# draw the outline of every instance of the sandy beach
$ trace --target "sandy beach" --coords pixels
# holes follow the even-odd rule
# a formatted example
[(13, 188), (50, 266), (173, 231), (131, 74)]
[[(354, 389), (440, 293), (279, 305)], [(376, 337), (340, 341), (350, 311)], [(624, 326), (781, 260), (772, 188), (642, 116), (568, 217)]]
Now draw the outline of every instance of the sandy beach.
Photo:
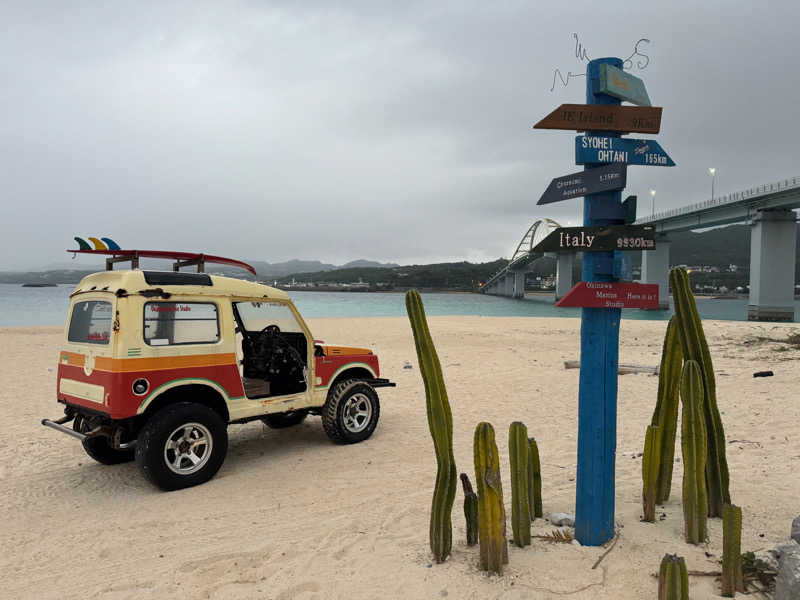
[[(536, 540), (527, 549), (509, 547), (509, 564), (503, 577), (488, 577), (477, 569), (477, 547), (466, 547), (460, 489), (453, 510), (454, 549), (446, 564), (432, 565), (428, 545), (428, 519), (436, 464), (426, 419), (424, 391), (406, 318), (311, 319), (313, 335), (328, 342), (372, 347), (381, 358), (382, 375), (397, 382), (397, 389), (381, 389), (381, 419), (373, 438), (354, 446), (330, 444), (317, 416), (290, 430), (268, 430), (260, 422), (231, 426), (229, 457), (216, 477), (202, 486), (165, 494), (146, 483), (134, 464), (104, 467), (87, 458), (78, 441), (41, 426), (39, 419), (63, 413), (55, 401), (55, 370), (61, 328), (1, 328), (2, 363), (0, 463), (0, 540), (4, 598), (187, 598), (240, 599), (505, 598), (654, 599), (659, 561), (668, 551), (685, 557), (689, 570), (718, 571), (722, 545), (721, 520), (709, 520), (710, 542), (699, 547), (682, 541), (681, 464), (676, 464), (671, 497), (656, 524), (641, 522), (641, 450), (655, 402), (658, 378), (642, 373), (619, 378), (616, 490), (617, 544), (595, 570), (592, 566), (606, 549)], [(440, 355), (453, 412), (455, 457), (459, 469), (473, 476), (472, 437), (476, 423), (489, 420), (497, 430), (507, 510), (511, 513), (506, 431), (511, 421), (522, 420), (540, 445), (544, 512), (574, 512), (577, 432), (578, 370), (565, 370), (564, 361), (579, 358), (579, 319), (433, 317), (428, 320)], [(718, 399), (726, 434), (732, 498), (743, 510), (742, 550), (769, 548), (788, 537), (792, 519), (800, 513), (800, 403), (797, 392), (800, 349), (777, 341), (800, 331), (798, 325), (712, 321), (704, 323), (717, 375)], [(659, 360), (666, 321), (625, 321), (621, 330), (620, 362), (656, 366)], [(714, 577), (691, 577), (692, 599), (718, 598), (719, 585)], [(533, 533), (543, 534), (554, 528), (537, 518)], [(774, 377), (753, 378), (754, 371), (774, 370)]]

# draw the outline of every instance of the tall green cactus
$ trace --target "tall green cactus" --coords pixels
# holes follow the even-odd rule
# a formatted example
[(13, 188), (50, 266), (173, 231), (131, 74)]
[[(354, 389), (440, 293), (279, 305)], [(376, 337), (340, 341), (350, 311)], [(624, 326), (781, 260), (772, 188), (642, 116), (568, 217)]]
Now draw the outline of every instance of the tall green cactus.
[(673, 269), (670, 274), (670, 284), (672, 288), (675, 307), (675, 316), (678, 322), (682, 347), (685, 360), (695, 360), (700, 367), (704, 392), (703, 415), (708, 438), (705, 471), (708, 492), (709, 516), (721, 518), (723, 504), (730, 503), (729, 474), (726, 456), (724, 431), (716, 399), (716, 391), (713, 367), (708, 347), (695, 301), (690, 288), (688, 273), (683, 269)]
[(466, 523), (466, 529), (467, 545), (472, 546), (478, 543), (478, 498), (473, 489), (467, 473), (461, 473), (460, 478), (462, 483), (464, 495), (464, 511)]
[(680, 393), (683, 407), (681, 427), (682, 449), (684, 466), (683, 487), (683, 507), (686, 539), (688, 543), (697, 544), (704, 542), (707, 536), (707, 525), (708, 503), (705, 474), (706, 448), (707, 441), (702, 409), (703, 395), (703, 383), (700, 368), (694, 360), (687, 360), (682, 370)]
[(663, 344), (659, 373), (659, 380), (657, 401), (651, 424), (660, 427), (661, 431), (656, 502), (662, 504), (669, 499), (671, 488), (677, 427), (677, 420), (679, 404), (678, 392), (683, 356), (680, 340), (678, 338), (678, 326), (673, 315), (668, 324)]
[(530, 497), (529, 504), (531, 512), (531, 520), (543, 517), (542, 502), (542, 492), (541, 471), (539, 453), (537, 444), (534, 438), (528, 438), (529, 458), (529, 487)]
[(661, 465), (660, 456), (662, 449), (661, 443), (662, 431), (658, 426), (651, 425), (647, 427), (642, 463), (643, 490), (642, 494), (643, 502), (643, 521), (650, 522), (655, 522), (655, 510), (658, 492), (659, 472)]
[(523, 423), (518, 421), (511, 423), (509, 430), (509, 455), (511, 471), (512, 503), (512, 527), (514, 543), (520, 548), (531, 544), (531, 520), (529, 481), (529, 453), (527, 429)]
[(684, 559), (675, 555), (666, 554), (660, 563), (658, 586), (658, 600), (689, 600), (688, 587), (688, 574)]
[(406, 306), (413, 333), (418, 360), (425, 388), (428, 423), (434, 445), (437, 462), (437, 473), (432, 503), (429, 535), (431, 551), (437, 563), (444, 562), (450, 553), (452, 546), (452, 532), (451, 513), (457, 486), (457, 471), (453, 454), (452, 442), (453, 428), (451, 411), (443, 378), (440, 362), (429, 331), (421, 298), (417, 290), (411, 290), (406, 293)]
[(742, 516), (741, 507), (726, 503), (723, 507), (723, 557), (722, 561), (721, 596), (726, 597), (735, 597), (735, 591), (745, 592), (743, 580), (741, 548), (741, 538)]
[(474, 456), (476, 483), (478, 494), (478, 511), (480, 558), (480, 568), (491, 573), (502, 574), (503, 567), (508, 561), (508, 551), (506, 537), (506, 516), (504, 507), (498, 454), (493, 427), (489, 423), (481, 422), (476, 428), (474, 436)]

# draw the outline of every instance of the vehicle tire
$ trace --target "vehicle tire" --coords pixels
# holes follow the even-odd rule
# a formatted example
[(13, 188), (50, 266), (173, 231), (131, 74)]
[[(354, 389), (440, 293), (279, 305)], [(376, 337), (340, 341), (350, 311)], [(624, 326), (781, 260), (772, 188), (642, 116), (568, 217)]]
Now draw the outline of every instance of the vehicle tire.
[(343, 444), (350, 444), (360, 442), (370, 437), (375, 429), (379, 418), (380, 410), (378, 395), (374, 388), (364, 381), (356, 380), (347, 380), (337, 384), (329, 391), (328, 396), (322, 410), (322, 421), (325, 432), (332, 441)]
[(156, 486), (167, 491), (180, 489), (204, 483), (213, 477), (221, 466), (227, 453), (228, 441), (226, 425), (218, 413), (204, 405), (186, 402), (182, 402), (168, 406), (152, 415), (139, 434), (135, 451), (137, 464), (145, 477)]
[[(87, 455), (99, 463), (106, 465), (112, 465), (124, 463), (134, 460), (135, 449), (118, 450), (112, 447), (109, 442), (108, 438), (104, 436), (100, 436), (82, 440), (82, 445)], [(86, 422), (79, 416), (73, 423), (73, 429), (84, 434), (88, 430)]]
[(273, 429), (280, 429), (292, 427), (298, 425), (304, 421), (307, 415), (307, 413), (303, 411), (291, 411), (286, 413), (273, 414), (264, 416), (261, 420), (269, 427)]

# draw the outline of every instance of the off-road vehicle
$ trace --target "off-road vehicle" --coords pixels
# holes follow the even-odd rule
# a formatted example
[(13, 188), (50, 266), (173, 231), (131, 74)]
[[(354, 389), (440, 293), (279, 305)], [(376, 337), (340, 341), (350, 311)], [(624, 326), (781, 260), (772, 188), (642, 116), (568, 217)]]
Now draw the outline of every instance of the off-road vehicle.
[(132, 270), (97, 272), (82, 279), (72, 294), (57, 370), (57, 401), (65, 405), (65, 417), (55, 420), (43, 419), (42, 424), (79, 438), (87, 454), (103, 465), (135, 460), (146, 478), (162, 489), (171, 490), (203, 483), (213, 477), (225, 459), (228, 444), (227, 425), (260, 419), (270, 428), (284, 428), (299, 424), (309, 415), (319, 415), (328, 438), (344, 445), (369, 439), (379, 421), (380, 405), (375, 388), (395, 385), (380, 376), (378, 358), (370, 349), (334, 346), (315, 340), (288, 295), (279, 289), (247, 281), (201, 273)]

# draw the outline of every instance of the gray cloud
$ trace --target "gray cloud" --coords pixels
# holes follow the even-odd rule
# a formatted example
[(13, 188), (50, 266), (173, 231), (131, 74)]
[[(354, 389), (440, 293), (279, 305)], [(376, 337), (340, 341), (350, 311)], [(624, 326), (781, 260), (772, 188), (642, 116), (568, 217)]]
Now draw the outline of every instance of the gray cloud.
[(637, 39), (648, 37), (649, 68), (641, 72), (654, 103), (665, 107), (660, 142), (679, 165), (673, 169), (630, 168), (627, 192), (640, 195), (640, 212), (650, 212), (649, 188), (656, 189), (657, 210), (699, 201), (710, 195), (709, 165), (718, 167), (717, 190), (722, 193), (797, 175), (798, 57), (791, 46), (800, 11), (792, 2), (635, 5), (626, 2), (551, 4), (529, 2), (295, 3), (21, 3), (0, 5), (0, 79), (0, 160), (3, 176), (0, 269), (28, 267), (60, 260), (73, 235), (108, 235), (127, 247), (200, 250), (238, 257), (275, 261), (298, 257), (340, 262), (356, 258), (417, 262), (464, 258), (483, 260), (510, 254), (531, 222), (541, 216), (575, 222), (580, 214), (579, 200), (538, 208), (536, 200), (552, 178), (575, 171), (571, 132), (533, 131), (531, 125), (561, 102), (583, 102), (585, 83), (579, 78), (550, 92), (554, 68), (581, 72), (586, 66), (575, 58), (573, 32), (577, 32), (590, 57), (630, 54)]

